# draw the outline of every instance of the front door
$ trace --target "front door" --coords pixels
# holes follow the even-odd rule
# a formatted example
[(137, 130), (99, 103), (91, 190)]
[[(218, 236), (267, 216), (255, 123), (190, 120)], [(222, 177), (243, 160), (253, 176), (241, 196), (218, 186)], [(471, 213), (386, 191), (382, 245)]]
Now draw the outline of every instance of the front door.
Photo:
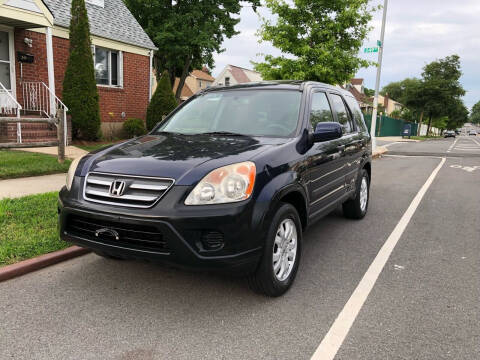
[[(323, 142), (314, 143), (307, 153), (308, 169), (308, 188), (310, 200), (309, 207), (309, 216), (311, 218), (322, 215), (338, 202), (338, 201), (345, 193), (345, 180), (346, 168), (343, 139), (339, 139)], [(311, 131), (313, 131), (319, 122), (330, 122), (335, 121), (327, 94), (322, 91), (312, 93), (310, 112), (310, 121)]]
[(2, 105), (6, 106), (8, 100), (6, 99), (9, 97), (5, 92), (9, 92), (16, 99), (14, 65), (13, 40), (13, 31), (2, 28), (0, 28), (0, 99), (0, 109)]

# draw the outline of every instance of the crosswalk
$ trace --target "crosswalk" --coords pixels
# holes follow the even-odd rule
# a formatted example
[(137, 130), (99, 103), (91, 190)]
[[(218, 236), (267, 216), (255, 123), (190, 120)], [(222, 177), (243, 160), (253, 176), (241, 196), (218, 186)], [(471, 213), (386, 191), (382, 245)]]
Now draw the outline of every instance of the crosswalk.
[(456, 152), (466, 152), (464, 153), (473, 152), (480, 152), (480, 142), (476, 137), (472, 137), (463, 136), (456, 138), (456, 139), (449, 148), (448, 147), (447, 153)]

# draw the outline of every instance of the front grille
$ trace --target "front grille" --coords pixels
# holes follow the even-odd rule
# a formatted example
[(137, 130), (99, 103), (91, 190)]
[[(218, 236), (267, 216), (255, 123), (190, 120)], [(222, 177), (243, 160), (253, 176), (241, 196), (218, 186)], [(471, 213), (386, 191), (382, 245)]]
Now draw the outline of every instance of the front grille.
[[(154, 227), (148, 226), (92, 219), (75, 215), (69, 215), (67, 219), (66, 232), (71, 235), (93, 240), (112, 245), (143, 250), (149, 250), (159, 252), (168, 253), (169, 249), (168, 244), (161, 231)], [(118, 234), (118, 240), (111, 234), (114, 232)], [(113, 232), (101, 231), (103, 229), (113, 230)]]
[(174, 183), (173, 179), (111, 174), (92, 172), (87, 175), (84, 186), (84, 198), (89, 201), (106, 204), (121, 206), (141, 208), (148, 208), (153, 206), (170, 188)]

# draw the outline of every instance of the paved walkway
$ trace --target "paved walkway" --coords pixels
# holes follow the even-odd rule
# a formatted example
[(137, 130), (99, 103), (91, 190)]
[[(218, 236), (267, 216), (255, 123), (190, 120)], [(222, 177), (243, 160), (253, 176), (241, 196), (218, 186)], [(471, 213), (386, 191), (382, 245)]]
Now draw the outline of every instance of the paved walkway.
[(54, 191), (59, 191), (64, 184), (65, 186), (66, 176), (65, 172), (60, 174), (57, 174), (41, 176), (12, 179), (4, 180), (0, 181), (0, 200), (4, 198), (16, 198), (36, 194)]
[[(40, 153), (57, 156), (58, 154), (58, 147), (54, 146), (50, 147), (42, 147), (20, 148), (14, 148), (10, 150)], [(65, 150), (65, 154), (66, 158), (73, 159), (84, 155), (88, 153), (88, 152), (82, 149), (75, 146), (67, 146)]]
[(387, 137), (376, 137), (376, 139), (381, 141), (400, 142), (418, 142), (421, 140), (416, 140), (412, 139), (404, 138), (400, 136), (389, 136)]

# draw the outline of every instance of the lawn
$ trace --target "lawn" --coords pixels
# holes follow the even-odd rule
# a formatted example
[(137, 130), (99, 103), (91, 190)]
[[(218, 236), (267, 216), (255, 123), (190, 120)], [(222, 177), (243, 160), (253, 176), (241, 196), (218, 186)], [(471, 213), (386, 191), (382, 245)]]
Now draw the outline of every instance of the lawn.
[(57, 204), (58, 192), (52, 192), (36, 195), (28, 196), (21, 198), (0, 200), (0, 267), (37, 256), (65, 248), (72, 245), (60, 240), (57, 228)]
[(70, 164), (70, 160), (65, 160), (64, 164), (59, 164), (55, 156), (20, 151), (6, 150), (0, 150), (0, 180), (4, 179), (13, 178), (42, 175), (67, 172)]

